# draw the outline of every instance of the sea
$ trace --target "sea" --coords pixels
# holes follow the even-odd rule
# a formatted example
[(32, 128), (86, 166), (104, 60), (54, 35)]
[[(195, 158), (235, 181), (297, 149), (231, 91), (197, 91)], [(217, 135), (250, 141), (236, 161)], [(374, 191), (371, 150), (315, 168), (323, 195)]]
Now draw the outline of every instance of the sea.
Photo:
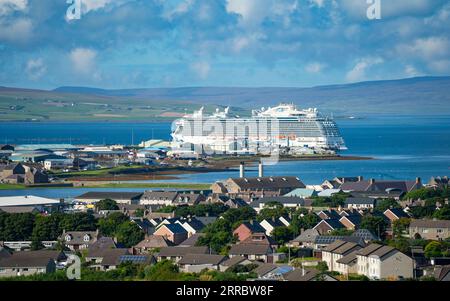
[[(450, 116), (402, 116), (373, 115), (360, 118), (335, 118), (349, 150), (342, 152), (342, 155), (372, 157), (372, 160), (338, 161), (287, 161), (265, 167), (265, 176), (296, 176), (308, 184), (317, 184), (337, 176), (362, 176), (366, 178), (401, 180), (412, 180), (419, 176), (426, 182), (433, 176), (450, 176)], [(97, 123), (11, 122), (2, 122), (0, 126), (0, 143), (27, 144), (55, 144), (60, 143), (83, 144), (129, 144), (151, 139), (170, 140), (171, 123)], [(69, 197), (81, 194), (80, 189), (65, 189), (56, 189), (0, 190), (0, 196), (33, 194), (48, 197), (64, 196)], [(216, 181), (238, 176), (238, 171), (180, 175), (176, 182), (195, 183), (212, 183)], [(246, 176), (257, 176), (256, 167), (249, 167)], [(130, 189), (137, 192), (141, 189)]]

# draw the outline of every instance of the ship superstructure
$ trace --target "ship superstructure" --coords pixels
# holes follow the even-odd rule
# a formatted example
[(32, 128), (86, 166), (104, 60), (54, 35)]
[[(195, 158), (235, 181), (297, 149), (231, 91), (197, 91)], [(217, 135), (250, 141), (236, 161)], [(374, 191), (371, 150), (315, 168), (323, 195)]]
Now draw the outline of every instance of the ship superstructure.
[(261, 153), (268, 150), (273, 151), (283, 149), (296, 150), (303, 149), (329, 151), (337, 151), (346, 149), (344, 141), (336, 124), (332, 118), (321, 115), (316, 108), (298, 109), (294, 104), (281, 104), (277, 106), (252, 110), (252, 117), (243, 117), (232, 115), (228, 107), (222, 112), (218, 108), (214, 114), (206, 115), (203, 108), (174, 122), (172, 132), (172, 148), (177, 149), (191, 150), (199, 153), (207, 151), (211, 152), (236, 153), (240, 152), (253, 153)]

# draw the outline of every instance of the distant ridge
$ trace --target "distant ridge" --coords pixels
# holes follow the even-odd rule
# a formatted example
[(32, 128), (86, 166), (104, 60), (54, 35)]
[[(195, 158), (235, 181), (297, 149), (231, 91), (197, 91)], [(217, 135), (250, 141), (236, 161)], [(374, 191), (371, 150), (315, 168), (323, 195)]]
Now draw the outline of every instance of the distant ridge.
[(293, 102), (302, 107), (317, 107), (326, 112), (333, 112), (337, 114), (371, 114), (375, 113), (398, 114), (450, 114), (450, 76), (434, 77), (430, 76), (391, 80), (368, 81), (348, 84), (344, 84), (320, 86), (306, 88), (290, 87), (192, 87), (124, 89), (112, 90), (83, 87), (61, 87), (52, 91), (60, 93), (70, 93), (111, 97), (128, 97), (136, 99), (149, 100), (186, 101), (201, 104), (217, 104), (243, 107), (247, 109), (273, 105), (280, 102)]

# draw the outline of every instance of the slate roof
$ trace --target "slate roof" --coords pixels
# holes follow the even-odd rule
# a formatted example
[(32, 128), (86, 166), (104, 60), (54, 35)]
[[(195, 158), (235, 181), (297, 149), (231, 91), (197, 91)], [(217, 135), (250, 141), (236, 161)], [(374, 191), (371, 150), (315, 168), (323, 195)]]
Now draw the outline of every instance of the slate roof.
[(198, 265), (208, 264), (213, 265), (218, 265), (223, 262), (227, 259), (227, 257), (222, 255), (204, 254), (188, 254), (184, 256), (183, 256), (181, 260), (177, 263), (179, 264)]
[(352, 223), (353, 225), (358, 226), (361, 224), (362, 216), (358, 214), (354, 214), (352, 215), (344, 216), (339, 220), (346, 219)]
[(320, 235), (318, 231), (314, 229), (308, 229), (304, 231), (292, 241), (299, 242), (314, 242), (316, 237)]
[(396, 249), (392, 247), (388, 246), (381, 246), (383, 247), (379, 248), (370, 254), (370, 256), (376, 256), (380, 258), (381, 259), (386, 256), (392, 252), (396, 251)]
[(249, 222), (245, 222), (241, 224), (244, 225), (252, 232), (255, 233), (265, 233), (266, 230), (261, 226), (259, 222), (255, 221), (251, 222), (253, 223)]
[(305, 269), (303, 270), (300, 268), (292, 271), (288, 273), (284, 276), (284, 279), (288, 281), (310, 281), (315, 279), (320, 273), (321, 272), (316, 269)]
[(323, 210), (317, 213), (318, 216), (320, 213), (324, 214), (329, 218), (324, 218), (327, 219), (337, 219), (341, 218), (340, 214), (335, 210)]
[(128, 249), (122, 248), (117, 248), (113, 249), (102, 249), (95, 253), (95, 256), (88, 256), (86, 257), (91, 257), (102, 258), (100, 265), (104, 266), (109, 265), (119, 265), (120, 263), (120, 256), (126, 255), (130, 253), (128, 253)]
[(172, 224), (165, 224), (160, 227), (165, 227), (170, 231), (175, 234), (176, 233), (187, 233), (186, 229), (183, 228), (180, 224), (176, 223)]
[[(77, 245), (90, 244), (94, 242), (97, 238), (98, 234), (96, 231), (69, 231), (64, 233), (61, 237), (64, 241), (64, 244), (69, 245)], [(89, 235), (90, 239), (88, 242), (84, 241), (84, 237), (86, 234)], [(72, 236), (70, 241), (66, 241), (65, 237), (68, 235)]]
[(325, 223), (329, 225), (332, 229), (341, 229), (346, 227), (341, 223), (340, 223), (338, 219), (327, 219), (320, 221), (314, 228), (314, 229), (321, 223)]
[(56, 258), (53, 255), (46, 252), (34, 251), (26, 251), (21, 252), (17, 252), (8, 257), (5, 257), (0, 260), (0, 268), (29, 267), (46, 267), (51, 261), (55, 261)]
[(204, 233), (196, 233), (192, 235), (180, 244), (179, 243), (179, 247), (186, 247), (195, 246), (199, 238), (205, 235)]
[(381, 239), (375, 235), (370, 231), (366, 229), (357, 229), (352, 235), (352, 236), (359, 237), (363, 238), (365, 241), (376, 241)]
[(410, 224), (410, 227), (429, 228), (449, 228), (450, 230), (450, 220), (433, 220), (425, 219), (419, 220), (415, 219), (417, 220), (412, 220)]
[(265, 245), (261, 244), (238, 244), (232, 246), (229, 252), (229, 254), (236, 255), (264, 255), (271, 254), (272, 250), (270, 246)]
[(221, 265), (227, 267), (231, 267), (240, 264), (248, 259), (244, 258), (246, 257), (240, 256), (235, 256), (231, 258), (230, 258), (225, 261), (221, 263)]
[(268, 263), (267, 263), (260, 265), (260, 266), (253, 270), (259, 277), (261, 277), (275, 270), (277, 267), (276, 265)]
[(172, 243), (164, 238), (163, 236), (153, 235), (149, 235), (135, 246), (137, 248), (145, 248), (149, 249), (156, 248), (160, 248), (167, 247), (172, 245)]
[(169, 247), (161, 248), (160, 253), (159, 251), (158, 256), (171, 257), (180, 257), (189, 254), (208, 254), (209, 250), (207, 246), (202, 246), (196, 247), (198, 246), (190, 247), (181, 247), (177, 246), (179, 247)]
[(346, 199), (345, 204), (346, 205), (350, 205), (354, 204), (359, 205), (375, 205), (376, 201), (376, 199), (374, 198), (370, 198), (354, 197), (350, 197)]
[(360, 250), (356, 253), (357, 255), (368, 256), (377, 250), (383, 247), (382, 245), (376, 244), (371, 244)]
[(205, 226), (201, 221), (195, 218), (191, 218), (193, 219), (183, 221), (183, 224), (186, 223), (195, 230), (198, 231), (202, 230)]
[(386, 213), (388, 211), (392, 212), (393, 214), (399, 218), (410, 218), (410, 216), (401, 209), (399, 208), (391, 208), (393, 209), (388, 209), (383, 213)]
[(102, 252), (102, 250), (109, 249), (114, 249), (118, 247), (112, 237), (100, 237), (97, 241), (90, 245), (88, 249), (88, 257), (92, 257)]
[(363, 239), (359, 237), (351, 236), (330, 236), (320, 235), (315, 238), (314, 243), (314, 244), (321, 245), (327, 245), (332, 243), (336, 240), (341, 240), (349, 242), (354, 242), (359, 244), (360, 245), (364, 246), (365, 244)]
[(351, 263), (356, 263), (357, 259), (356, 255), (358, 251), (359, 250), (355, 250), (353, 251), (341, 258), (336, 261), (338, 263), (345, 264), (347, 265)]
[(417, 184), (416, 181), (391, 181), (377, 180), (373, 183), (370, 182), (370, 180), (362, 180), (364, 181), (352, 182), (346, 182), (342, 184), (340, 188), (345, 191), (381, 191), (385, 192), (392, 189), (399, 190), (403, 192), (408, 192), (417, 187), (421, 187), (421, 185)]
[(259, 177), (255, 178), (234, 178), (228, 179), (233, 182), (243, 190), (259, 189), (260, 190), (275, 190), (289, 188), (295, 189), (296, 188), (306, 188), (305, 184), (299, 179), (296, 177), (264, 177), (260, 178)]

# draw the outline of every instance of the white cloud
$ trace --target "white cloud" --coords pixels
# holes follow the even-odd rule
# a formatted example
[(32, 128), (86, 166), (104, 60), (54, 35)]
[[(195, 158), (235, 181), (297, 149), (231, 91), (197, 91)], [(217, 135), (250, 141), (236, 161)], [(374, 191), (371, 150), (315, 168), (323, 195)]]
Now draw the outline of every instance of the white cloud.
[(26, 18), (20, 18), (16, 19), (9, 23), (4, 23), (0, 22), (0, 41), (4, 40), (10, 42), (21, 44), (25, 44), (31, 39), (32, 35), (32, 30), (33, 28), (31, 20)]
[(309, 1), (312, 6), (316, 6), (320, 8), (322, 8), (324, 5), (325, 0), (309, 0)]
[(446, 59), (441, 59), (443, 60), (438, 60), (432, 61), (428, 63), (428, 67), (434, 72), (441, 73), (446, 73), (450, 72), (450, 60)]
[(28, 0), (0, 0), (0, 16), (9, 14), (10, 13), (14, 11), (22, 11), (26, 9), (28, 4)]
[(193, 63), (190, 67), (200, 79), (206, 79), (210, 73), (211, 67), (209, 63), (205, 61), (201, 61)]
[(305, 70), (309, 73), (321, 73), (321, 71), (325, 68), (325, 64), (317, 62), (315, 62), (308, 64), (305, 68)]
[(366, 78), (366, 71), (371, 67), (375, 65), (383, 63), (383, 59), (378, 57), (368, 57), (366, 58), (360, 59), (351, 70), (347, 73), (346, 77), (347, 81), (351, 82), (355, 82), (365, 80)]
[(72, 64), (73, 70), (74, 70), (78, 73), (83, 74), (90, 74), (93, 69), (95, 65), (95, 60), (97, 56), (97, 52), (91, 49), (83, 48), (76, 48), (71, 51), (69, 55), (70, 60)]
[(39, 79), (43, 76), (44, 76), (47, 70), (47, 68), (42, 58), (38, 58), (36, 59), (31, 59), (27, 61), (26, 67), (25, 69), (30, 79), (35, 80)]
[(450, 49), (450, 42), (448, 38), (440, 37), (431, 37), (418, 39), (409, 44), (403, 44), (398, 46), (397, 49), (400, 55), (405, 55), (405, 54), (419, 57), (425, 59), (433, 59), (445, 57), (449, 55)]

